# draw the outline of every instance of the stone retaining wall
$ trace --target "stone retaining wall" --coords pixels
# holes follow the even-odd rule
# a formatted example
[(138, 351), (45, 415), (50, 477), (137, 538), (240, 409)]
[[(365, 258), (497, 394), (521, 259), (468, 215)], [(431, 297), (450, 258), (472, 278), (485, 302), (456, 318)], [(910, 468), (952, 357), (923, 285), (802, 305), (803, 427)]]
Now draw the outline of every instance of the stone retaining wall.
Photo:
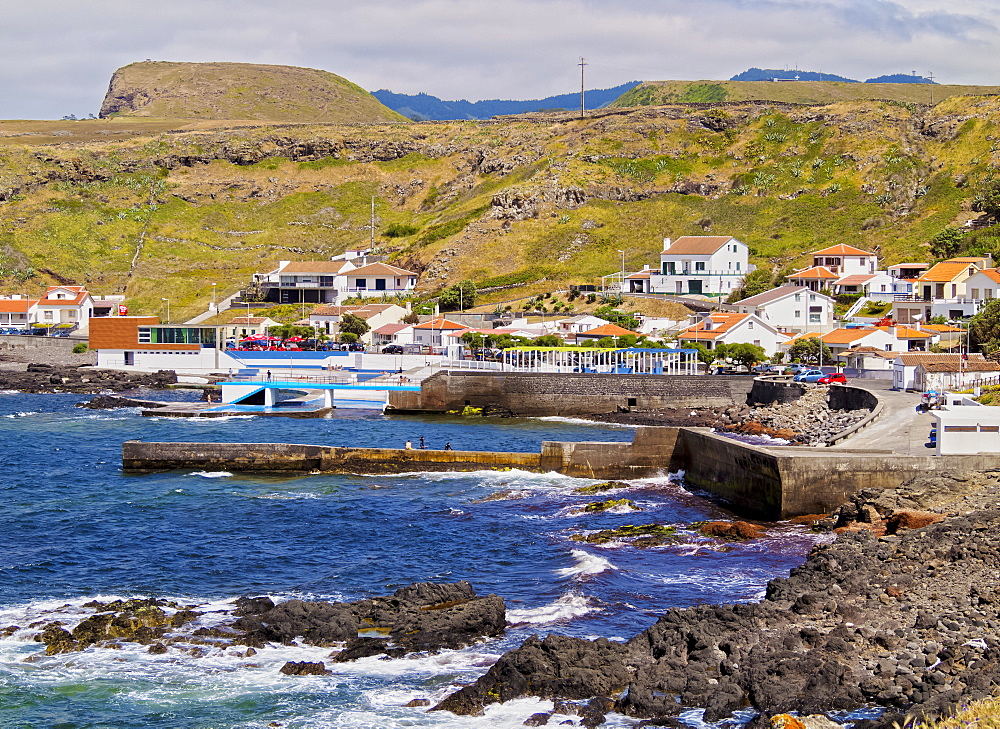
[(575, 374), (571, 373), (511, 373), (444, 371), (421, 382), (421, 393), (390, 393), (390, 409), (400, 411), (445, 412), (471, 406), (503, 410), (519, 416), (582, 416), (630, 409), (653, 410), (668, 408), (722, 408), (745, 403), (754, 382), (750, 377)]

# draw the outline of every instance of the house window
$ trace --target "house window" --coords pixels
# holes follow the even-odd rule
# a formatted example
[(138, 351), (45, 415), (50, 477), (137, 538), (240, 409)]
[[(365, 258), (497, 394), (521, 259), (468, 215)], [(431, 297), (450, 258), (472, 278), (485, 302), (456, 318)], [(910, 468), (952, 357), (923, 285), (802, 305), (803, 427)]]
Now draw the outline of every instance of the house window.
[(979, 299), (979, 289), (975, 288), (974, 288), (972, 289), (971, 290), (971, 298), (974, 299)]
[(800, 302), (801, 298), (801, 294), (797, 293), (794, 296), (794, 301), (796, 302)]
[(356, 281), (356, 289), (366, 289), (367, 287), (366, 279), (362, 278), (358, 278)]
[(993, 290), (991, 289), (985, 289), (984, 292), (984, 299), (989, 300), (993, 298)]
[(68, 311), (68, 318), (71, 319), (76, 319), (77, 317), (77, 313), (75, 310), (72, 310)]
[(151, 329), (148, 327), (140, 327), (138, 330), (138, 343), (151, 343)]
[(754, 327), (754, 322), (750, 321), (749, 323), (748, 321), (748, 329), (753, 329)]
[(698, 271), (704, 271), (705, 269), (705, 262), (695, 262), (695, 270)]
[(821, 323), (821, 315), (817, 314), (809, 313), (809, 323)]
[(795, 310), (794, 313), (794, 318), (801, 318), (801, 310)]
[(51, 321), (53, 318), (53, 312), (50, 310), (45, 310), (43, 313), (43, 318), (48, 321)]
[(810, 294), (809, 297), (809, 301), (812, 302), (816, 300), (816, 298), (815, 294)]
[(674, 275), (676, 271), (674, 262), (663, 262), (663, 275)]
[(740, 270), (741, 264), (738, 260), (736, 263), (736, 270), (738, 271)]
[(761, 340), (757, 339), (759, 340), (753, 340), (753, 344), (757, 346), (761, 346)]

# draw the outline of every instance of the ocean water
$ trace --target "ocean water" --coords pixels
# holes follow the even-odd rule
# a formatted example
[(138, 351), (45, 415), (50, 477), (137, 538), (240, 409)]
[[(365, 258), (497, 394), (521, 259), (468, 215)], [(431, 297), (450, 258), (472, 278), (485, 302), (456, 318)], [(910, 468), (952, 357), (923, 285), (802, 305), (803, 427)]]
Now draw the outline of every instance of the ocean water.
[[(697, 536), (690, 523), (732, 516), (687, 490), (678, 475), (663, 474), (596, 497), (573, 492), (594, 481), (516, 471), (449, 474), (267, 476), (183, 471), (142, 475), (124, 474), (119, 467), (122, 440), (274, 442), (396, 447), (424, 436), (427, 447), (536, 451), (542, 440), (631, 441), (633, 429), (560, 419), (483, 419), (397, 417), (358, 412), (318, 420), (248, 417), (202, 420), (141, 417), (137, 410), (93, 411), (73, 407), (81, 396), (4, 393), (0, 395), (0, 456), (3, 466), (0, 496), (0, 727), (213, 727), (518, 727), (530, 713), (550, 709), (552, 703), (527, 699), (489, 708), (486, 716), (471, 718), (403, 706), (414, 697), (436, 701), (485, 672), (500, 654), (537, 632), (624, 640), (647, 627), (668, 607), (753, 600), (760, 597), (768, 580), (800, 563), (816, 537), (800, 527), (776, 523), (760, 541), (727, 545)], [(204, 614), (192, 628), (222, 622), (239, 595), (345, 600), (384, 594), (415, 581), (468, 580), (480, 594), (497, 593), (508, 602), (508, 635), (463, 650), (391, 660), (365, 659), (349, 664), (328, 664), (330, 676), (290, 677), (278, 673), (285, 660), (324, 660), (331, 648), (270, 645), (249, 658), (242, 647), (171, 646), (166, 654), (153, 655), (136, 643), (47, 657), (33, 637), (48, 621), (61, 620), (69, 629), (92, 611), (81, 606), (94, 599), (161, 597), (194, 605)], [(654, 522), (678, 526), (678, 543), (644, 550), (615, 542), (600, 546), (571, 540), (572, 535), (618, 526)], [(638, 508), (586, 514), (581, 507), (591, 500), (630, 498)], [(607, 726), (631, 726), (633, 720), (612, 716)]]

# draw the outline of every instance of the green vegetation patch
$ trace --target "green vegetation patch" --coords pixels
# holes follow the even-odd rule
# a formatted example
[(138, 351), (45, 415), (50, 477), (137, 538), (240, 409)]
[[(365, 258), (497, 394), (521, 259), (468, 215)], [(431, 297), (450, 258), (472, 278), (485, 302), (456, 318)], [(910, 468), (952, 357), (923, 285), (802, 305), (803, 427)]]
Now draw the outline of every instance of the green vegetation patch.
[(607, 491), (622, 488), (628, 488), (628, 484), (622, 482), (612, 481), (600, 483), (574, 489), (574, 493), (586, 494), (588, 495), (601, 493)]
[(632, 500), (625, 498), (620, 499), (614, 499), (603, 501), (592, 502), (583, 507), (583, 511), (590, 513), (607, 511), (619, 507), (626, 507), (637, 511), (642, 509), (636, 506)]
[(596, 544), (605, 544), (615, 541), (626, 541), (633, 546), (643, 548), (675, 543), (679, 541), (676, 527), (656, 524), (648, 524), (644, 525), (627, 525), (590, 534), (574, 534), (569, 538), (574, 541)]

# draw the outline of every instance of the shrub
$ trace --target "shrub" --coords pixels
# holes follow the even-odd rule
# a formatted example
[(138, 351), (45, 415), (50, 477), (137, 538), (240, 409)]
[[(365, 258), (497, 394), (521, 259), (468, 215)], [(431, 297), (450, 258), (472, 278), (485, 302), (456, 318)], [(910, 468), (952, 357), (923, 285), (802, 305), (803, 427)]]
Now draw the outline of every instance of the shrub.
[(88, 343), (80, 342), (75, 344), (71, 351), (75, 354), (81, 354), (87, 352), (89, 348), (87, 344)]
[(417, 226), (400, 223), (393, 223), (388, 226), (384, 232), (385, 237), (392, 238), (406, 237), (416, 233), (421, 229)]

